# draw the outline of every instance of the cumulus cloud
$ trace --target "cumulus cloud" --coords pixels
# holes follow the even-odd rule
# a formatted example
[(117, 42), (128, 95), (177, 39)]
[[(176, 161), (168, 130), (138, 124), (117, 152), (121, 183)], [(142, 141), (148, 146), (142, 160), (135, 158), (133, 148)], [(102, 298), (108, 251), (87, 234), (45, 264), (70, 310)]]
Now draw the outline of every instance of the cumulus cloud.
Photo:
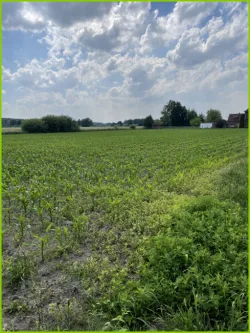
[(21, 3), (23, 2), (17, 3), (2, 3), (2, 26), (4, 30), (19, 30), (26, 31), (39, 32), (45, 29), (46, 25), (46, 21), (34, 4), (30, 3)]
[(240, 14), (233, 16), (231, 21), (224, 23), (222, 18), (212, 18), (203, 29), (207, 30), (208, 36), (206, 40), (202, 37), (201, 30), (197, 27), (189, 29), (184, 32), (173, 50), (167, 52), (167, 56), (168, 60), (175, 63), (176, 65), (185, 67), (196, 65), (213, 58), (224, 58), (233, 53), (238, 52), (245, 48), (247, 44), (247, 38), (248, 34), (247, 27), (247, 12), (241, 10)]
[[(224, 100), (229, 94), (234, 94), (235, 98), (242, 98), (240, 105), (247, 104), (247, 40), (248, 26), (247, 5), (238, 3), (176, 3), (173, 10), (166, 15), (159, 15), (159, 11), (151, 11), (151, 4), (138, 2), (128, 3), (27, 3), (3, 3), (3, 33), (7, 30), (24, 30), (28, 36), (34, 33), (42, 32), (38, 40), (47, 52), (47, 57), (30, 59), (23, 65), (2, 67), (2, 78), (5, 90), (9, 95), (16, 96), (11, 104), (3, 104), (3, 113), (19, 116), (21, 112), (30, 117), (35, 108), (38, 116), (50, 113), (63, 112), (77, 118), (82, 116), (82, 110), (90, 117), (98, 121), (113, 121), (133, 117), (142, 117), (149, 113), (158, 118), (162, 106), (170, 99), (176, 99), (187, 105), (197, 107), (199, 112), (206, 112), (205, 107), (227, 107), (226, 112), (230, 110)], [(214, 105), (209, 105), (209, 101), (213, 101)]]
[(113, 5), (112, 3), (62, 3), (55, 3), (51, 2), (45, 3), (27, 3), (3, 3), (3, 28), (7, 30), (20, 30), (38, 32), (44, 29), (47, 24), (54, 24), (52, 25), (66, 28), (76, 24), (76, 23), (90, 20), (94, 18), (101, 18), (110, 11)]

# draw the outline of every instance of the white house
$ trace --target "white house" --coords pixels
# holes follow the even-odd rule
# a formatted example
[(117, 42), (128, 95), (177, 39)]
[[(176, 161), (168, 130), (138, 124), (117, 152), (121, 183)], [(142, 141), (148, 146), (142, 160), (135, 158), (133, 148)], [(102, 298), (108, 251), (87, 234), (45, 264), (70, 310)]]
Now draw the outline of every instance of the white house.
[(215, 124), (213, 123), (201, 123), (200, 126), (200, 128), (214, 128), (215, 126)]

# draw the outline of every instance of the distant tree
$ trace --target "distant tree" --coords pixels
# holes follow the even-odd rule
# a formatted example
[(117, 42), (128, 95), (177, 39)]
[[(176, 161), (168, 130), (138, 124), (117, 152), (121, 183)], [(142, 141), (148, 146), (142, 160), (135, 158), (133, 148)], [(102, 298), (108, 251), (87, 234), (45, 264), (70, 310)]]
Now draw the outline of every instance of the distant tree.
[(39, 119), (26, 119), (28, 120), (23, 120), (21, 124), (21, 128), (23, 132), (32, 133), (42, 133), (47, 132), (47, 128), (45, 123), (43, 120)]
[(112, 125), (112, 127), (116, 125), (115, 121), (114, 123), (113, 121), (110, 125), (111, 127)]
[(204, 121), (205, 123), (205, 115), (203, 115), (202, 113), (198, 115), (198, 116), (203, 124)]
[(93, 121), (89, 118), (84, 118), (86, 119), (82, 119), (81, 122), (81, 126), (84, 127), (88, 127), (93, 126)]
[(65, 116), (58, 116), (52, 115), (48, 115), (40, 119), (44, 122), (46, 126), (46, 131), (49, 132), (53, 133), (56, 132), (73, 132), (78, 131), (80, 130), (78, 125), (76, 121), (74, 121), (71, 117)]
[(144, 127), (148, 129), (152, 128), (152, 127), (154, 123), (154, 121), (151, 115), (150, 115), (144, 119)]
[(154, 119), (154, 124), (159, 126), (162, 125), (162, 120), (158, 119), (156, 119), (155, 121)]
[(50, 132), (57, 132), (59, 131), (59, 127), (58, 120), (57, 116), (53, 115), (48, 115), (43, 117), (42, 118), (42, 119), (44, 122), (47, 128), (47, 131)]
[(170, 100), (167, 105), (166, 104), (161, 112), (162, 116), (161, 119), (164, 125), (167, 126), (182, 126), (189, 125), (188, 120), (188, 116), (186, 107), (181, 105), (181, 103), (179, 102), (174, 101)]
[(217, 122), (217, 121), (222, 119), (222, 116), (220, 111), (215, 109), (209, 109), (207, 112), (206, 121), (209, 122)]
[(122, 126), (123, 125), (122, 121), (118, 121), (117, 124), (118, 126)]
[(171, 124), (171, 112), (167, 105), (164, 105), (164, 106), (161, 112), (162, 115), (160, 119), (161, 120), (163, 125), (166, 126), (170, 126)]
[(187, 115), (188, 125), (189, 125), (191, 120), (197, 118), (198, 116), (195, 110), (193, 109), (187, 109)]
[(136, 125), (132, 124), (131, 126), (130, 124), (130, 129), (134, 129), (132, 130), (136, 129)]
[(219, 119), (216, 123), (216, 128), (224, 128), (228, 127), (228, 122), (227, 121), (223, 119)]
[(201, 122), (201, 119), (198, 117), (194, 118), (190, 120), (190, 125), (195, 127), (199, 127)]

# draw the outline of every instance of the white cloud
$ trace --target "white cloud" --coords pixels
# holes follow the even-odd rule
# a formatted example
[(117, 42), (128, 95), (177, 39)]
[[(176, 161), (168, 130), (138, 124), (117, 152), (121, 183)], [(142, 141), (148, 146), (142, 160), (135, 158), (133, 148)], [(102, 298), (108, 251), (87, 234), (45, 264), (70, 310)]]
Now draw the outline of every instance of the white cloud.
[(35, 8), (34, 4), (30, 3), (2, 3), (2, 26), (4, 30), (19, 30), (26, 31), (39, 32), (45, 29), (46, 23), (44, 18)]
[(239, 14), (232, 17), (231, 21), (224, 23), (221, 18), (217, 19), (213, 17), (204, 28), (207, 29), (208, 36), (206, 40), (203, 37), (199, 28), (192, 28), (184, 32), (173, 50), (169, 51), (167, 55), (168, 60), (174, 63), (178, 66), (186, 67), (193, 66), (213, 58), (222, 59), (227, 57), (246, 48), (247, 44), (247, 38), (248, 34), (247, 27), (247, 12), (241, 11)]
[(38, 32), (45, 29), (48, 24), (53, 24), (54, 26), (65, 27), (69, 27), (79, 22), (81, 22), (95, 18), (101, 18), (110, 11), (113, 5), (112, 3), (55, 3), (51, 2), (45, 3), (24, 3), (3, 3), (3, 28), (9, 30), (18, 30)]
[[(209, 107), (226, 108), (222, 112), (233, 112), (238, 100), (232, 102), (231, 94), (237, 99), (241, 98), (237, 105), (247, 104), (247, 39), (248, 19), (245, 5), (232, 3), (223, 4), (213, 3), (176, 3), (172, 12), (165, 16), (159, 16), (157, 11), (150, 11), (150, 5), (145, 3), (10, 3), (3, 6), (3, 29), (27, 31), (26, 33), (43, 31), (43, 37), (39, 40), (42, 47), (47, 48), (47, 57), (40, 59), (31, 59), (23, 66), (19, 65), (16, 70), (3, 67), (2, 76), (4, 88), (9, 95), (18, 94), (11, 104), (3, 104), (3, 114), (19, 117), (21, 113), (31, 118), (35, 109), (36, 117), (49, 113), (65, 113), (77, 118), (88, 116), (97, 121), (114, 121), (131, 117), (142, 117), (149, 113), (158, 118), (163, 105), (170, 99), (175, 99), (190, 107), (196, 107), (198, 112), (205, 112)], [(218, 8), (223, 15), (218, 16)], [(24, 63), (17, 58), (17, 63)]]

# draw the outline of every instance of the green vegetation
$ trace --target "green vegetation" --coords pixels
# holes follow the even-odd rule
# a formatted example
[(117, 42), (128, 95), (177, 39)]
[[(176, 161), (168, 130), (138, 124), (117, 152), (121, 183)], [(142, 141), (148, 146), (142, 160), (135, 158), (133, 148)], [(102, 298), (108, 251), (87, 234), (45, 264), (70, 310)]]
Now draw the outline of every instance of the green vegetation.
[(41, 119), (29, 119), (25, 120), (21, 123), (21, 127), (23, 132), (32, 133), (45, 133), (50, 132), (48, 133), (61, 132), (75, 132), (80, 130), (80, 129), (76, 121), (72, 120), (72, 118), (67, 116), (59, 116), (49, 115), (47, 116), (46, 116)]
[(209, 122), (216, 122), (220, 120), (222, 120), (222, 116), (220, 111), (215, 109), (209, 109), (207, 112), (206, 121)]
[(151, 115), (150, 115), (146, 117), (144, 121), (144, 127), (147, 129), (153, 128), (152, 127), (154, 123), (154, 121)]
[(190, 120), (190, 125), (195, 127), (199, 127), (201, 122), (201, 119), (199, 117), (195, 117), (197, 118), (192, 118), (194, 119)]
[(179, 129), (155, 131), (120, 131), (16, 135), (3, 136), (3, 175), (2, 179), (3, 225), (3, 322), (5, 330), (85, 331), (158, 331), (247, 331), (247, 291), (248, 277), (247, 236), (247, 130), (233, 131), (229, 129), (206, 131)]

